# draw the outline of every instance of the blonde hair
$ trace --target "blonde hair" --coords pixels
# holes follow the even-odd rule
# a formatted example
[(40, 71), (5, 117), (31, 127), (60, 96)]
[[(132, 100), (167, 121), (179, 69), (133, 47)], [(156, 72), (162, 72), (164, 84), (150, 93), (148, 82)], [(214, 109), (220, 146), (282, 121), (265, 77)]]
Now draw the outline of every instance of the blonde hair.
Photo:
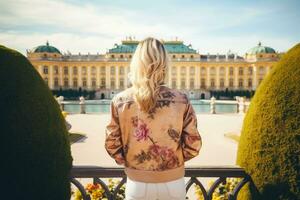
[(147, 38), (139, 43), (133, 56), (130, 66), (130, 77), (134, 92), (134, 99), (138, 104), (140, 109), (145, 112), (150, 112), (154, 108), (156, 104), (160, 86), (164, 83), (165, 78), (168, 59), (167, 53), (163, 45), (159, 40), (152, 38)]

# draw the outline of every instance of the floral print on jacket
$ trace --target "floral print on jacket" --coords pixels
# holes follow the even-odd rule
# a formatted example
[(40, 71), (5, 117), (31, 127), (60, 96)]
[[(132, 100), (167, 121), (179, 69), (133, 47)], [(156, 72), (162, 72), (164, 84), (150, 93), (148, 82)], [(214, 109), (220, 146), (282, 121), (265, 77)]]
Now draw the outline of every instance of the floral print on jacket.
[(183, 165), (187, 161), (198, 155), (202, 142), (201, 137), (197, 129), (197, 119), (193, 108), (185, 94), (178, 91), (161, 86), (157, 102), (155, 108), (148, 113), (143, 112), (139, 110), (137, 104), (133, 99), (133, 91), (131, 87), (114, 97), (111, 103), (111, 120), (106, 129), (106, 136), (105, 147), (110, 156), (119, 164), (134, 169), (160, 171), (177, 168)]

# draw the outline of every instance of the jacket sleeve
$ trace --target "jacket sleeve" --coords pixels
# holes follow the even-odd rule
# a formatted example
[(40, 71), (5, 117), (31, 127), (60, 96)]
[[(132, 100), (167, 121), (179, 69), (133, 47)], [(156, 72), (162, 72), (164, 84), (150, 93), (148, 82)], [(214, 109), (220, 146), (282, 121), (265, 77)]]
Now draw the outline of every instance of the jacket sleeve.
[(122, 141), (120, 128), (119, 123), (118, 113), (113, 100), (112, 101), (110, 107), (111, 118), (110, 122), (106, 127), (106, 135), (105, 146), (106, 150), (111, 157), (115, 160), (117, 164), (121, 165), (125, 163), (125, 159), (124, 157)]
[(195, 112), (191, 104), (188, 102), (186, 110), (184, 116), (183, 124), (183, 128), (181, 137), (182, 141), (182, 148), (184, 161), (187, 161), (193, 158), (198, 155), (200, 150), (202, 146), (202, 140), (197, 128), (197, 120)]

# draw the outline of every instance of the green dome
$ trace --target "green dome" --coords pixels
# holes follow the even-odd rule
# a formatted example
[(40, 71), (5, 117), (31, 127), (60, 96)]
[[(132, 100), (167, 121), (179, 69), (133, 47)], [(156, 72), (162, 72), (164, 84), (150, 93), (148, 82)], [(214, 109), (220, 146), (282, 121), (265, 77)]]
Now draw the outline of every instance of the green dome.
[(61, 54), (61, 53), (56, 47), (50, 46), (48, 41), (47, 40), (46, 45), (41, 45), (37, 47), (32, 51), (35, 53), (45, 53), (43, 52), (48, 53), (56, 53)]
[(256, 46), (252, 48), (247, 51), (247, 54), (249, 54), (253, 55), (261, 53), (276, 53), (274, 49), (270, 47), (263, 46), (262, 47), (261, 42), (259, 42), (258, 46)]

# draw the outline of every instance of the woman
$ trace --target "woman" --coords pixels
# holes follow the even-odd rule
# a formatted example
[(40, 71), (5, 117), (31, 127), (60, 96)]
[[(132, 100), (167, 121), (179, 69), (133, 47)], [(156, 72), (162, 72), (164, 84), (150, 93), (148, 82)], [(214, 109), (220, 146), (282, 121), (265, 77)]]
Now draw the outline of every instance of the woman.
[(132, 86), (114, 97), (111, 104), (111, 120), (106, 129), (106, 136), (105, 147), (110, 156), (115, 160), (117, 164), (125, 166), (125, 173), (127, 174), (126, 195), (126, 200), (157, 200), (181, 200), (185, 199), (184, 169), (184, 162), (198, 155), (200, 149), (202, 144), (200, 136), (197, 129), (197, 120), (193, 109), (186, 95), (176, 90), (167, 87), (163, 85), (166, 74), (166, 70), (168, 63), (168, 55), (162, 43), (154, 38), (147, 38), (139, 43), (134, 55), (130, 66)]

